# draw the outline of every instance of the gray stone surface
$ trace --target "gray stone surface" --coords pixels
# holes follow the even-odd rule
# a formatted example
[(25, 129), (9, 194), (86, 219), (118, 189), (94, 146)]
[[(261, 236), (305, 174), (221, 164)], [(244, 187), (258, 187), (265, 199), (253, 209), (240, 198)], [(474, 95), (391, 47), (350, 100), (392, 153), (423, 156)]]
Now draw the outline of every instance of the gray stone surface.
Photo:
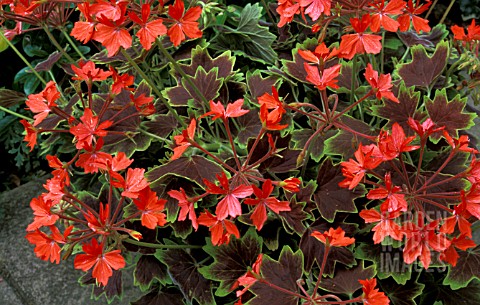
[[(43, 261), (36, 257), (33, 250), (34, 246), (30, 244), (24, 237), (26, 233), (25, 228), (34, 219), (29, 204), (30, 200), (44, 191), (42, 185), (44, 180), (40, 180), (30, 182), (11, 191), (0, 194), (0, 281), (0, 304), (4, 305), (35, 305), (39, 304), (63, 305), (108, 304), (103, 296), (97, 301), (91, 299), (91, 288), (81, 287), (76, 280), (84, 273), (73, 268), (73, 258), (63, 261), (58, 265)], [(117, 299), (111, 304), (128, 304), (137, 299), (140, 293), (138, 288), (133, 287), (132, 280), (132, 268), (124, 272), (124, 297), (121, 302)]]

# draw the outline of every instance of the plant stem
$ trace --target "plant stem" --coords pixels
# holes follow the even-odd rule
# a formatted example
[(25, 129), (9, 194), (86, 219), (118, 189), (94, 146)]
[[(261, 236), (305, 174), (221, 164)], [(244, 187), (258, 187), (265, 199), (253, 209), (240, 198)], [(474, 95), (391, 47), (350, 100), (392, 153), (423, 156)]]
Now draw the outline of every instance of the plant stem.
[(436, 5), (438, 1), (439, 0), (434, 0), (433, 4), (430, 7), (426, 15), (425, 14), (425, 19), (427, 19), (433, 10), (433, 9)]
[(125, 242), (139, 246), (151, 248), (160, 249), (199, 249), (203, 247), (199, 245), (167, 245), (150, 243), (137, 241), (129, 238), (128, 238), (124, 240)]
[(1, 36), (9, 46), (16, 54), (28, 67), (35, 76), (45, 85), (47, 84), (46, 80), (38, 73), (30, 63), (14, 45), (6, 38), (2, 30), (0, 33)]
[(176, 111), (168, 102), (163, 96), (155, 84), (135, 62), (126, 51), (122, 48), (121, 47), (121, 52), (127, 60), (129, 63), (135, 70), (148, 84), (150, 86), (161, 101), (174, 116), (177, 120), (182, 126), (183, 128), (187, 128), (187, 124), (182, 120)]
[(51, 43), (61, 52), (63, 56), (65, 56), (70, 63), (77, 65), (76, 61), (65, 51), (55, 38), (50, 31), (50, 30), (47, 25), (42, 25), (42, 27), (47, 35)]
[(455, 2), (455, 0), (451, 0), (450, 4), (449, 5), (445, 11), (440, 21), (439, 20), (439, 24), (442, 24), (446, 18), (453, 5)]
[(2, 106), (0, 106), (0, 110), (4, 111), (5, 112), (13, 115), (26, 120), (32, 122), (33, 120), (33, 119), (17, 113), (9, 109)]
[(65, 28), (61, 27), (60, 30), (64, 36), (70, 44), (72, 47), (80, 57), (84, 60), (86, 60), (86, 58), (83, 54), (79, 49), (77, 46), (70, 37), (70, 35), (66, 32)]
[(325, 267), (326, 263), (330, 248), (329, 241), (327, 238), (327, 242), (325, 245), (325, 249), (323, 258), (320, 270), (315, 287), (313, 291), (313, 297), (315, 297), (317, 293), (319, 286), (320, 282), (321, 282)]

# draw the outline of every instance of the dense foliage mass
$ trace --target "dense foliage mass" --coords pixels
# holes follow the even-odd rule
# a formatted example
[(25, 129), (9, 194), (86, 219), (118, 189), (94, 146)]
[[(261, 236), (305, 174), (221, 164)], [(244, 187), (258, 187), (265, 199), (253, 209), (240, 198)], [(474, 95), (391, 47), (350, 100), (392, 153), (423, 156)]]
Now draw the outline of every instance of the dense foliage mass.
[(286, 0), (236, 3), (200, 1), (107, 0), (75, 1), (2, 0), (0, 5), (1, 43), (15, 52), (27, 66), (16, 77), (17, 90), (0, 89), (0, 106), (7, 116), (20, 116), (28, 148), (45, 156), (52, 174), (45, 184), (45, 192), (30, 202), (34, 217), (25, 234), (39, 258), (56, 264), (72, 255), (75, 268), (84, 272), (80, 283), (94, 286), (93, 296), (122, 297), (122, 273), (134, 271), (136, 285), (146, 294), (132, 304), (285, 304), (423, 304), (480, 304), (480, 252), (479, 241), (480, 197), (480, 162), (476, 159), (478, 138), (479, 61), (480, 29), (473, 18), (467, 27), (443, 25), (454, 2), (442, 9), (443, 17), (433, 25), (428, 19), (438, 2), (391, 0)]

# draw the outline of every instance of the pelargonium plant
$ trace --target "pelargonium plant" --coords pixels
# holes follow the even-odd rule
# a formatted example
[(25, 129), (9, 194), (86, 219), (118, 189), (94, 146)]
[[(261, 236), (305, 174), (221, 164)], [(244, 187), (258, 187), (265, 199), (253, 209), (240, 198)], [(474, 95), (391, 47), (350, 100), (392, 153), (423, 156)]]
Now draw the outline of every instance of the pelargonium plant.
[[(424, 0), (290, 0), (232, 3), (228, 1), (79, 1), (1, 0), (0, 5), (1, 36), (25, 63), (25, 107), (34, 118), (1, 106), (3, 111), (21, 118), (27, 147), (43, 151), (51, 171), (43, 193), (30, 201), (34, 219), (26, 229), (26, 238), (39, 258), (56, 264), (73, 256), (73, 266), (83, 272), (80, 283), (95, 286), (94, 296), (104, 295), (110, 300), (122, 297), (121, 278), (132, 264), (136, 285), (146, 294), (131, 304), (378, 304), (473, 304), (480, 299), (480, 255), (478, 226), (480, 217), (480, 164), (477, 158), (478, 129), (475, 125), (478, 98), (480, 25), (445, 27), (451, 4), (436, 25), (428, 20), (437, 3)], [(44, 33), (56, 51), (46, 54), (18, 49), (21, 41), (32, 40), (31, 33)]]

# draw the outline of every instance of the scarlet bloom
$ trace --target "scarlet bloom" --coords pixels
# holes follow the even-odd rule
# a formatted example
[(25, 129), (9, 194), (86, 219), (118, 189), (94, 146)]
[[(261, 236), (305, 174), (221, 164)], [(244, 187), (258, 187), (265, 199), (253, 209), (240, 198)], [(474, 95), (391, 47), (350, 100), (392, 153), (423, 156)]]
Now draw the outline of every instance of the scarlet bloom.
[(402, 188), (398, 186), (394, 186), (391, 180), (391, 176), (390, 172), (386, 172), (384, 179), (385, 187), (380, 186), (380, 187), (370, 190), (366, 197), (369, 199), (380, 199), (387, 198), (382, 204), (382, 209), (390, 212), (399, 211), (407, 211), (408, 205), (407, 201), (405, 199), (405, 195), (400, 193), (402, 190)]
[(224, 244), (228, 244), (232, 235), (234, 235), (237, 239), (241, 237), (238, 229), (232, 221), (225, 219), (221, 220), (216, 216), (212, 215), (209, 211), (204, 211), (198, 218), (198, 223), (205, 226), (209, 227), (209, 231), (211, 232), (211, 241), (214, 246)]
[(73, 228), (73, 226), (68, 227), (64, 232), (63, 236), (57, 227), (50, 225), (49, 228), (52, 234), (48, 235), (38, 229), (33, 232), (28, 233), (25, 237), (30, 243), (35, 245), (34, 251), (37, 257), (45, 261), (50, 260), (51, 263), (55, 262), (55, 263), (59, 264), (60, 260), (60, 255), (61, 249), (59, 244), (64, 244), (67, 242), (67, 238), (71, 232)]
[(96, 279), (96, 282), (106, 286), (110, 277), (111, 277), (113, 273), (112, 269), (117, 270), (126, 266), (125, 261), (121, 254), (121, 250), (115, 250), (104, 253), (104, 243), (99, 244), (95, 238), (90, 244), (85, 244), (81, 247), (86, 254), (78, 254), (74, 260), (74, 266), (76, 269), (80, 269), (86, 272), (93, 267), (92, 277)]
[(135, 105), (136, 110), (142, 115), (147, 116), (151, 115), (155, 113), (155, 108), (153, 104), (153, 100), (154, 100), (153, 96), (146, 97), (145, 93), (139, 94), (141, 95), (135, 96), (138, 94), (130, 94), (130, 98), (131, 102)]
[(447, 218), (444, 218), (444, 222), (440, 228), (440, 232), (448, 234), (452, 234), (455, 230), (456, 225), (458, 224), (458, 228), (461, 234), (466, 236), (472, 239), (471, 223), (467, 220), (471, 215), (467, 209), (467, 203), (464, 190), (461, 191), (462, 202), (458, 205), (454, 207), (453, 215)]
[(37, 142), (37, 139), (38, 129), (37, 129), (26, 120), (23, 119), (19, 122), (24, 126), (26, 133), (26, 134), (23, 140), (27, 142), (27, 146), (30, 147), (30, 151), (32, 151)]
[(224, 198), (217, 203), (216, 212), (218, 220), (222, 220), (229, 216), (235, 217), (241, 214), (241, 206), (240, 202), (237, 198), (243, 198), (247, 197), (251, 195), (253, 191), (251, 186), (242, 184), (231, 190), (227, 176), (223, 172), (222, 175), (216, 175), (218, 181), (220, 182), (220, 187), (204, 178), (203, 180), (206, 186), (206, 191), (211, 194), (215, 194), (224, 195)]
[(357, 161), (350, 159), (341, 163), (343, 176), (344, 175), (346, 178), (338, 184), (342, 187), (348, 187), (350, 190), (356, 187), (364, 177), (367, 171), (375, 168), (381, 164), (383, 160), (375, 155), (374, 152), (376, 146), (372, 145), (364, 148), (360, 142), (359, 148), (358, 148), (354, 155)]
[(335, 89), (340, 88), (337, 84), (338, 82), (337, 78), (340, 72), (341, 67), (340, 63), (329, 68), (323, 70), (321, 77), (319, 71), (317, 67), (310, 66), (310, 65), (304, 62), (304, 67), (307, 73), (306, 80), (310, 82), (316, 86), (320, 90), (324, 90), (328, 87)]
[(250, 217), (257, 229), (257, 230), (261, 230), (264, 224), (267, 219), (267, 207), (274, 212), (278, 214), (282, 211), (290, 211), (290, 203), (287, 201), (280, 201), (276, 198), (270, 196), (274, 188), (270, 179), (267, 179), (264, 183), (261, 189), (252, 184), (253, 192), (257, 198), (255, 199), (249, 198), (245, 199), (244, 203), (250, 205), (255, 205), (255, 209)]
[(43, 91), (37, 94), (30, 94), (27, 99), (26, 104), (29, 108), (28, 109), (34, 113), (38, 113), (34, 117), (35, 121), (33, 126), (36, 126), (42, 122), (48, 115), (51, 111), (52, 108), (58, 105), (54, 102), (61, 96), (57, 89), (56, 85), (53, 81), (49, 81)]
[(78, 63), (79, 67), (72, 64), (71, 67), (74, 72), (75, 72), (76, 76), (72, 77), (73, 80), (77, 80), (84, 81), (88, 83), (95, 81), (101, 81), (105, 80), (112, 75), (112, 71), (105, 71), (99, 68), (95, 68), (95, 63), (91, 61), (86, 61), (80, 60)]
[(110, 217), (110, 204), (103, 205), (103, 203), (100, 203), (98, 217), (88, 210), (87, 212), (83, 212), (84, 217), (87, 222), (88, 227), (94, 232), (103, 235), (109, 235), (111, 230), (107, 227), (107, 223)]
[(456, 25), (451, 26), (451, 31), (452, 31), (454, 35), (454, 39), (463, 41), (467, 42), (475, 40), (480, 40), (480, 26), (475, 25), (475, 19), (472, 19), (472, 23), (468, 26), (467, 31), (468, 34), (465, 34), (465, 31), (463, 27), (460, 27)]
[(300, 7), (305, 8), (306, 8), (304, 12), (305, 14), (309, 15), (312, 20), (312, 21), (316, 21), (320, 16), (322, 13), (326, 15), (330, 15), (332, 13), (330, 12), (331, 6), (331, 0), (300, 0), (299, 3), (300, 3)]
[(151, 12), (150, 5), (146, 3), (142, 5), (141, 18), (142, 16), (141, 20), (135, 13), (131, 12), (129, 14), (130, 19), (141, 26), (141, 29), (135, 34), (139, 39), (141, 44), (146, 50), (150, 49), (153, 42), (155, 42), (156, 38), (167, 33), (167, 29), (163, 23), (162, 19), (153, 20), (149, 22), (148, 21)]
[(297, 192), (299, 191), (299, 187), (301, 183), (300, 179), (296, 178), (288, 178), (283, 181), (279, 182), (279, 184), (278, 185), (284, 189), (291, 192)]
[(398, 21), (400, 25), (399, 27), (400, 31), (407, 31), (410, 27), (410, 23), (412, 23), (414, 28), (417, 33), (420, 33), (421, 31), (428, 32), (432, 29), (430, 27), (428, 24), (428, 20), (422, 18), (417, 16), (421, 14), (427, 10), (431, 4), (431, 1), (427, 0), (427, 3), (420, 4), (421, 1), (415, 1), (415, 5), (412, 0), (408, 0), (405, 10), (404, 14), (398, 17), (397, 21)]
[(333, 48), (330, 52), (330, 49), (326, 47), (325, 43), (322, 42), (317, 46), (313, 52), (309, 50), (298, 50), (298, 54), (305, 60), (312, 63), (319, 64), (325, 63), (327, 61), (335, 56), (339, 55), (339, 50), (337, 48)]
[(402, 229), (406, 236), (406, 243), (403, 252), (403, 256), (405, 263), (410, 264), (419, 257), (425, 269), (428, 269), (431, 261), (431, 253), (430, 248), (437, 251), (442, 252), (450, 246), (450, 242), (443, 233), (436, 233), (436, 231), (440, 220), (436, 220), (429, 223), (425, 224), (424, 215), (422, 212), (418, 212), (417, 217), (417, 222), (416, 224), (412, 222), (405, 223)]
[(188, 9), (186, 13), (183, 0), (176, 0), (174, 4), (169, 6), (169, 14), (176, 22), (168, 29), (167, 34), (172, 42), (174, 46), (178, 46), (187, 37), (192, 39), (196, 38), (200, 38), (202, 36), (202, 32), (199, 28), (199, 23), (197, 22), (202, 12), (202, 8), (199, 6), (192, 7)]
[(106, 128), (110, 127), (114, 122), (107, 120), (99, 124), (99, 120), (97, 116), (94, 116), (92, 111), (90, 108), (86, 108), (82, 117), (80, 118), (81, 122), (77, 125), (70, 128), (70, 132), (75, 136), (76, 144), (76, 149), (81, 149), (92, 144), (92, 142), (96, 140), (95, 136), (102, 137), (106, 136), (107, 134)]
[(27, 226), (27, 231), (33, 231), (43, 226), (47, 226), (54, 225), (59, 218), (59, 216), (51, 212), (51, 208), (55, 205), (51, 200), (44, 200), (43, 195), (32, 199), (30, 203), (30, 207), (32, 208), (34, 216), (34, 221)]
[(286, 24), (291, 22), (296, 14), (300, 13), (300, 5), (297, 1), (289, 0), (278, 0), (278, 6), (276, 10), (280, 17), (280, 20), (277, 26), (280, 28), (284, 26)]
[(371, 86), (373, 91), (378, 99), (386, 98), (394, 102), (401, 103), (394, 95), (391, 91), (392, 86), (391, 82), (391, 78), (390, 74), (380, 74), (380, 78), (377, 71), (375, 71), (370, 63), (368, 63), (364, 75), (367, 81)]
[(476, 246), (476, 244), (473, 240), (469, 239), (463, 234), (462, 234), (458, 237), (454, 237), (451, 241), (451, 243), (449, 247), (442, 253), (441, 254), (439, 258), (443, 261), (444, 261), (450, 264), (454, 267), (456, 266), (459, 257), (460, 257), (456, 249), (455, 248), (465, 251), (470, 248), (472, 248)]
[(355, 54), (362, 54), (367, 53), (372, 54), (376, 54), (380, 53), (382, 46), (381, 42), (382, 38), (381, 36), (372, 34), (364, 34), (370, 24), (371, 20), (369, 14), (364, 14), (361, 19), (355, 18), (351, 18), (350, 22), (356, 34), (343, 35), (339, 48), (340, 50), (341, 57), (348, 59), (352, 59)]
[(103, 13), (96, 17), (99, 22), (96, 27), (96, 31), (94, 32), (93, 39), (101, 43), (105, 46), (108, 52), (108, 57), (115, 55), (122, 46), (125, 49), (129, 48), (132, 44), (132, 37), (126, 29), (122, 27), (124, 22), (126, 18), (124, 15), (126, 9), (125, 6), (122, 6), (122, 17), (115, 21), (108, 19)]
[(252, 269), (248, 271), (243, 275), (236, 281), (231, 289), (232, 290), (239, 286), (243, 286), (245, 288), (241, 290), (236, 292), (236, 296), (239, 297), (245, 293), (258, 279), (260, 277), (260, 271), (263, 258), (263, 254), (261, 252), (252, 266)]
[(180, 208), (178, 219), (180, 221), (184, 221), (187, 217), (191, 220), (193, 228), (196, 230), (198, 229), (198, 225), (197, 218), (195, 212), (195, 201), (188, 197), (187, 196), (183, 188), (180, 188), (180, 191), (174, 190), (169, 191), (168, 194), (171, 197), (178, 200), (178, 204)]
[(118, 94), (124, 89), (128, 91), (133, 91), (133, 89), (128, 87), (134, 84), (134, 76), (129, 74), (125, 74), (119, 75), (116, 70), (112, 67), (110, 67), (110, 71), (112, 72), (113, 83), (111, 88), (111, 92), (115, 94)]
[(320, 241), (328, 246), (333, 246), (338, 247), (347, 246), (352, 244), (356, 241), (355, 240), (354, 238), (345, 237), (345, 232), (340, 226), (336, 229), (330, 228), (329, 230), (324, 232), (325, 233), (320, 233), (319, 231), (315, 231), (311, 233), (311, 237), (312, 236), (316, 238)]
[(191, 144), (190, 141), (194, 141), (194, 137), (196, 128), (196, 120), (192, 119), (187, 129), (182, 131), (182, 133), (183, 134), (174, 136), (175, 143), (177, 146), (173, 149), (174, 153), (171, 158), (171, 160), (174, 160), (179, 158)]
[(162, 211), (164, 210), (166, 201), (165, 199), (158, 199), (156, 193), (149, 188), (151, 187), (146, 187), (138, 193), (138, 199), (133, 200), (134, 204), (137, 206), (138, 210), (142, 212), (141, 219), (142, 225), (150, 229), (154, 229), (158, 226), (164, 226), (166, 223), (166, 215)]
[(359, 283), (363, 286), (362, 288), (363, 292), (362, 299), (364, 304), (369, 305), (386, 305), (390, 304), (390, 302), (388, 298), (385, 294), (385, 293), (379, 291), (379, 288), (375, 289), (376, 284), (376, 280), (374, 277), (373, 279), (359, 280)]
[(99, 138), (96, 143), (93, 143), (89, 145), (85, 145), (84, 148), (86, 152), (79, 155), (78, 159), (75, 164), (77, 166), (83, 168), (85, 173), (96, 173), (100, 169), (106, 169), (106, 165), (108, 160), (112, 158), (110, 154), (100, 151), (103, 145), (103, 138)]
[(403, 235), (400, 226), (393, 220), (399, 216), (400, 216), (401, 212), (399, 211), (390, 212), (386, 210), (382, 210), (379, 212), (376, 210), (373, 209), (369, 210), (362, 210), (359, 215), (364, 219), (366, 223), (373, 223), (378, 222), (378, 224), (371, 230), (375, 232), (373, 236), (374, 243), (377, 244), (382, 242), (387, 235), (398, 241), (402, 240)]
[(396, 122), (392, 126), (392, 131), (390, 135), (387, 131), (381, 131), (381, 132), (378, 138), (378, 147), (382, 155), (385, 160), (391, 160), (399, 156), (403, 152), (407, 152), (415, 150), (421, 146), (415, 145), (408, 145), (417, 137), (415, 136), (406, 137), (405, 133), (401, 125)]
[(400, 24), (390, 16), (393, 16), (402, 14), (406, 4), (403, 0), (395, 0), (389, 1), (387, 5), (385, 5), (385, 0), (381, 0), (379, 1), (373, 1), (370, 5), (374, 7), (376, 11), (373, 15), (372, 13), (370, 28), (373, 32), (378, 32), (381, 26), (388, 31), (392, 32), (396, 32)]
[(79, 21), (75, 22), (74, 26), (70, 34), (72, 36), (78, 40), (85, 44), (92, 39), (95, 29), (96, 22), (92, 19), (90, 10), (90, 6), (89, 2), (86, 2), (77, 4), (77, 7), (81, 13), (81, 14), (85, 19), (85, 21)]
[(430, 118), (428, 118), (422, 123), (410, 117), (409, 118), (407, 122), (410, 127), (419, 135), (422, 140), (422, 141), (427, 139), (430, 135), (436, 132), (443, 130), (445, 126), (438, 127)]
[(269, 112), (267, 104), (263, 104), (262, 106), (261, 104), (259, 116), (262, 123), (262, 126), (264, 130), (281, 130), (289, 126), (288, 125), (288, 124), (281, 125), (280, 122), (282, 120), (282, 116), (285, 111), (283, 107), (283, 106), (277, 108)]
[(202, 117), (206, 116), (213, 115), (212, 121), (220, 118), (223, 120), (230, 117), (239, 117), (249, 112), (250, 111), (241, 108), (244, 102), (244, 99), (239, 99), (233, 103), (228, 103), (226, 110), (220, 101), (216, 103), (210, 100), (210, 111), (204, 114)]
[(459, 139), (452, 138), (446, 130), (443, 130), (443, 135), (454, 151), (461, 151), (470, 153), (475, 154), (479, 152), (477, 150), (473, 148), (468, 146), (470, 141), (468, 135), (460, 135)]
[(124, 189), (121, 195), (126, 197), (133, 198), (133, 199), (138, 198), (141, 191), (149, 186), (148, 182), (144, 176), (145, 169), (141, 168), (128, 168), (126, 178), (124, 182), (123, 189)]
[(57, 156), (47, 155), (46, 157), (48, 161), (49, 166), (55, 169), (52, 171), (52, 175), (56, 178), (62, 181), (68, 186), (70, 185), (70, 181), (68, 169), (68, 166), (60, 161)]

